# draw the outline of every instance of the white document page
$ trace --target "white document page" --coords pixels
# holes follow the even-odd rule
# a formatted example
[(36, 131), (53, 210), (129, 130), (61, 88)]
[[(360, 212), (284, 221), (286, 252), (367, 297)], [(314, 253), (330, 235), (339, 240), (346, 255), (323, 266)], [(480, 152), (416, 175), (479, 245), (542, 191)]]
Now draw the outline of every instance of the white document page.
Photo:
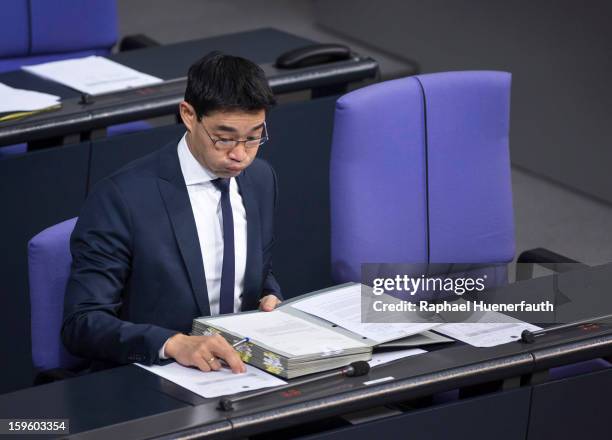
[(540, 327), (513, 318), (496, 312), (486, 312), (479, 319), (480, 322), (472, 323), (454, 323), (444, 324), (436, 328), (435, 331), (474, 346), (479, 347), (491, 347), (519, 340), (521, 336), (522, 331), (526, 329), (531, 331), (540, 330)]
[(338, 354), (347, 349), (367, 347), (366, 345), (332, 330), (312, 323), (279, 310), (275, 311), (224, 316), (210, 321), (213, 325), (217, 324), (225, 329), (260, 342), (276, 350), (283, 351), (293, 356), (298, 356), (319, 353), (330, 356)]
[(414, 349), (406, 349), (390, 351), (387, 352), (373, 353), (371, 360), (368, 362), (371, 368), (388, 363), (395, 360), (420, 354), (427, 352), (421, 349), (416, 348)]
[(161, 79), (138, 71), (105, 58), (97, 56), (89, 56), (83, 58), (51, 62), (35, 65), (23, 66), (22, 69), (37, 76), (57, 82), (87, 94), (94, 95), (154, 84), (162, 82)]
[(218, 371), (204, 372), (197, 369), (183, 366), (175, 362), (163, 366), (157, 365), (151, 366), (147, 366), (137, 363), (136, 365), (177, 384), (205, 398), (209, 398), (234, 394), (242, 392), (277, 386), (286, 384), (286, 382), (263, 371), (246, 364), (246, 373), (234, 374), (229, 368), (224, 368)]
[(385, 342), (417, 334), (435, 327), (439, 324), (423, 323), (361, 323), (361, 285), (357, 284), (339, 288), (292, 303), (292, 307), (331, 322), (361, 336), (369, 338), (379, 343)]
[(0, 82), (0, 113), (24, 111), (32, 111), (41, 110), (59, 104), (60, 98), (57, 96), (40, 92), (13, 88)]

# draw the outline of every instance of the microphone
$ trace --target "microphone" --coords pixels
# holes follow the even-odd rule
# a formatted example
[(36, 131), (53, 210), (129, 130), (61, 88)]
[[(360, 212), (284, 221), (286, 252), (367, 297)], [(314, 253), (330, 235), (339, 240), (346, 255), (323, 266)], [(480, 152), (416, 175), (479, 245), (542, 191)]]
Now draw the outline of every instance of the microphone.
[(595, 324), (599, 321), (606, 320), (612, 318), (612, 314), (607, 314), (609, 315), (604, 315), (581, 320), (564, 324), (552, 326), (539, 330), (535, 331), (523, 330), (520, 341), (527, 343), (535, 343), (536, 338), (554, 333), (556, 332), (583, 325), (591, 324), (591, 325)]
[(334, 377), (354, 377), (363, 376), (369, 373), (370, 369), (370, 364), (366, 361), (357, 361), (350, 364), (349, 365), (322, 375), (297, 381), (281, 386), (256, 392), (246, 395), (240, 397), (232, 398), (227, 397), (223, 398), (219, 401), (218, 409), (225, 411), (229, 411), (233, 410), (233, 404), (237, 402), (264, 395), (274, 393), (281, 390), (310, 383), (315, 382)]
[(369, 363), (365, 361), (356, 361), (341, 369), (340, 374), (349, 377), (355, 377), (364, 375), (368, 373), (370, 369)]

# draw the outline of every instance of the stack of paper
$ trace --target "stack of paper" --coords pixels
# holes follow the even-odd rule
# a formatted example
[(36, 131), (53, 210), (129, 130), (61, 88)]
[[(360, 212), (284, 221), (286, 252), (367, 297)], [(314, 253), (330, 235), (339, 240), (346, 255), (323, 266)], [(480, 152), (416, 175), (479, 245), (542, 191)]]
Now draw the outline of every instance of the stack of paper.
[(58, 105), (60, 100), (59, 96), (39, 92), (21, 89), (13, 88), (7, 85), (0, 83), (0, 113), (15, 112), (25, 112), (41, 110)]
[(214, 317), (205, 317), (194, 320), (192, 334), (197, 335), (206, 335), (220, 333), (230, 344), (248, 336), (249, 342), (243, 344), (237, 349), (244, 361), (273, 374), (286, 378), (291, 378), (344, 366), (358, 360), (370, 360), (372, 351), (371, 346), (365, 343), (357, 336), (348, 336), (332, 328), (299, 316), (295, 316), (282, 310), (276, 310), (272, 312), (254, 312)]
[[(380, 347), (395, 347), (420, 346), (453, 341), (438, 334), (445, 335), (477, 347), (491, 347), (519, 340), (522, 331), (526, 329), (533, 331), (541, 328), (497, 312), (486, 312), (475, 322), (438, 324), (422, 323), (361, 323), (361, 284), (352, 284), (330, 290), (324, 293), (304, 298), (291, 303), (291, 307), (327, 320), (371, 340), (378, 342)], [(427, 330), (433, 329), (437, 334)]]
[(162, 82), (161, 79), (138, 71), (122, 65), (103, 57), (95, 56), (90, 56), (84, 58), (58, 61), (21, 67), (22, 69), (37, 76), (57, 82), (84, 93), (94, 95), (141, 87)]
[(494, 313), (486, 314), (477, 322), (451, 324), (437, 323), (361, 323), (361, 288), (359, 284), (341, 286), (288, 301), (272, 312), (250, 312), (219, 316), (198, 318), (193, 321), (192, 334), (197, 335), (221, 334), (230, 344), (245, 338), (250, 340), (237, 348), (244, 362), (249, 363), (270, 373), (286, 378), (291, 378), (341, 367), (358, 360), (370, 360), (375, 347), (395, 348), (420, 346), (453, 341), (448, 336), (479, 347), (488, 347), (516, 340), (524, 328), (537, 329), (537, 327), (503, 315)]

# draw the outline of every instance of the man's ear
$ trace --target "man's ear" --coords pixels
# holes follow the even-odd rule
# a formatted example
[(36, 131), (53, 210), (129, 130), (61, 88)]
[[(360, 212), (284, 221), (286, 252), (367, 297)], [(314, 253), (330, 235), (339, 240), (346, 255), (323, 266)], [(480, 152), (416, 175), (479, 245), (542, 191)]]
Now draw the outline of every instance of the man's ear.
[(195, 110), (192, 105), (185, 101), (182, 101), (179, 105), (179, 111), (182, 121), (186, 127), (189, 132), (192, 132), (194, 127), (197, 120), (197, 116), (196, 115)]

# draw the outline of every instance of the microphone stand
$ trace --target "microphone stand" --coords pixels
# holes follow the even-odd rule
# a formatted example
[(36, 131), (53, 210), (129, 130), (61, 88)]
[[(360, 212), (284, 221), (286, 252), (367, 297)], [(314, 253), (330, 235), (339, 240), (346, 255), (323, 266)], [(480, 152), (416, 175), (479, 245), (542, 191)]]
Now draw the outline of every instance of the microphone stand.
[(237, 402), (264, 395), (274, 393), (278, 391), (329, 378), (346, 376), (351, 377), (361, 376), (367, 374), (371, 368), (366, 361), (358, 361), (352, 363), (349, 365), (340, 369), (314, 377), (308, 378), (270, 389), (261, 390), (241, 396), (232, 398), (227, 397), (223, 398), (219, 401), (218, 409), (225, 411), (233, 410), (233, 404)]

